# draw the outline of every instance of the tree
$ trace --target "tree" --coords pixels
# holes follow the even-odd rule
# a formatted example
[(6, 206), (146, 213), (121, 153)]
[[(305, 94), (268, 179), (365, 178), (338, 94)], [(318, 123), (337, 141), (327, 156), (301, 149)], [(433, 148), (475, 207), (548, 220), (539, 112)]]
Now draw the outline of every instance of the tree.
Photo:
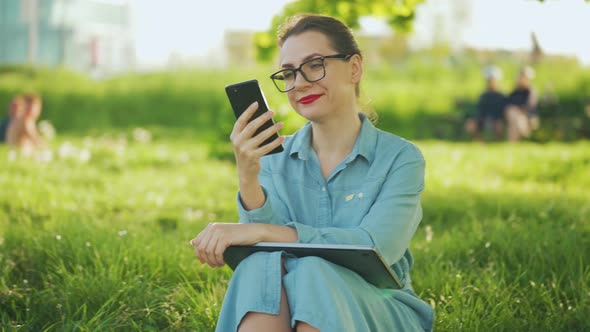
[[(284, 21), (286, 17), (300, 13), (307, 13), (329, 15), (339, 19), (349, 26), (354, 29), (359, 27), (359, 19), (364, 16), (371, 16), (385, 18), (390, 26), (398, 32), (407, 33), (412, 31), (412, 24), (415, 16), (416, 6), (426, 1), (424, 0), (295, 0), (284, 7), (281, 13), (273, 17), (272, 23), (269, 30), (255, 34), (256, 55), (258, 60), (264, 62), (270, 61), (273, 57), (276, 50), (276, 32), (280, 24)], [(536, 0), (540, 2), (545, 2), (545, 0)], [(590, 0), (584, 0), (589, 3)]]
[(341, 20), (350, 27), (354, 29), (359, 27), (359, 19), (364, 16), (372, 16), (386, 19), (389, 25), (395, 30), (407, 33), (412, 30), (412, 24), (415, 14), (415, 7), (426, 0), (297, 0), (286, 5), (283, 9), (281, 13), (273, 18), (271, 26), (269, 30), (264, 32), (260, 32), (255, 35), (255, 41), (257, 52), (257, 60), (265, 62), (271, 60), (276, 50), (276, 32), (280, 24), (284, 21), (286, 17), (300, 13), (307, 13), (327, 15), (335, 17)]

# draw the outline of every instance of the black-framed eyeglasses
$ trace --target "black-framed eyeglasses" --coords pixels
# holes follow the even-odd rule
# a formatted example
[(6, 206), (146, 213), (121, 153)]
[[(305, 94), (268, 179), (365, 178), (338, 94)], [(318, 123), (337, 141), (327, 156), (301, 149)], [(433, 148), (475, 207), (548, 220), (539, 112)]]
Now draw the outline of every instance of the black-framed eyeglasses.
[(322, 56), (311, 59), (304, 62), (298, 67), (294, 69), (283, 69), (271, 75), (270, 77), (279, 91), (285, 93), (294, 90), (297, 72), (300, 72), (303, 78), (309, 83), (316, 82), (322, 79), (326, 76), (325, 65), (325, 59), (339, 59), (348, 60), (354, 54), (336, 54), (334, 55)]

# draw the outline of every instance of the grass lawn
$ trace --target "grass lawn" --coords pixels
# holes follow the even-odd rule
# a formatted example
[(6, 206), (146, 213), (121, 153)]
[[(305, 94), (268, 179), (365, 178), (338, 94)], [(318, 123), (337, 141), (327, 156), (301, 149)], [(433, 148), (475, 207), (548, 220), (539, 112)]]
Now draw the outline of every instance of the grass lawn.
[[(151, 138), (140, 130), (87, 137), (62, 137), (51, 143), (51, 152), (33, 160), (23, 158), (0, 146), (0, 324), (3, 331), (89, 331), (110, 330), (133, 331), (213, 331), (231, 271), (228, 267), (215, 270), (199, 264), (187, 243), (209, 222), (237, 220), (235, 197), (237, 186), (234, 165), (227, 145), (212, 145), (192, 135), (166, 135), (166, 131), (154, 133)], [(427, 187), (423, 196), (424, 218), (411, 244), (416, 263), (412, 274), (416, 292), (436, 309), (436, 331), (589, 331), (590, 306), (590, 142), (567, 144), (477, 144), (418, 141), (427, 161)]]

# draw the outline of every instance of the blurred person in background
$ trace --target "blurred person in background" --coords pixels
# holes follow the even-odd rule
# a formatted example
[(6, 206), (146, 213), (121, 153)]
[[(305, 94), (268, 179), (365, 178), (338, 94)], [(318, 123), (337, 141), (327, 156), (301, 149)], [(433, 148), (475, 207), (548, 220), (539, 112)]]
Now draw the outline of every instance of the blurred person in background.
[(44, 142), (37, 129), (37, 121), (41, 114), (42, 106), (42, 102), (40, 96), (33, 94), (27, 94), (19, 98), (22, 98), (22, 103), (18, 102), (20, 106), (15, 108), (9, 123), (6, 134), (6, 141), (9, 146), (13, 146), (19, 150), (25, 155), (30, 155), (38, 149), (44, 146)]
[(520, 141), (523, 138), (528, 138), (534, 130), (538, 128), (540, 121), (537, 111), (538, 97), (536, 92), (532, 86), (531, 82), (535, 74), (533, 68), (526, 66), (520, 69), (514, 89), (507, 98), (506, 114), (507, 124), (507, 137), (509, 141), (514, 142)]
[(504, 133), (504, 114), (506, 103), (506, 96), (499, 91), (499, 82), (502, 77), (501, 69), (496, 66), (489, 66), (484, 69), (484, 77), (486, 81), (486, 90), (480, 96), (477, 103), (474, 117), (468, 118), (465, 124), (465, 129), (472, 139), (479, 140), (484, 140), (484, 134), (487, 127), (491, 127), (493, 134), (495, 140), (501, 140)]
[[(280, 251), (255, 253), (244, 259), (234, 271), (223, 302), (216, 329), (223, 332), (236, 331), (432, 331), (434, 310), (414, 292), (410, 275), (414, 261), (408, 247), (422, 217), (421, 196), (424, 186), (425, 161), (421, 152), (414, 144), (395, 135), (377, 129), (361, 110), (358, 101), (363, 69), (362, 55), (350, 28), (334, 18), (318, 15), (301, 15), (286, 21), (279, 32), (280, 69), (270, 76), (279, 91), (285, 94), (292, 108), (309, 121), (292, 136), (278, 138), (266, 145), (259, 145), (280, 130), (283, 123), (278, 123), (255, 136), (256, 129), (274, 115), (270, 111), (248, 123), (257, 108), (257, 104), (251, 104), (235, 123), (231, 136), (238, 173), (239, 192), (236, 199), (240, 217), (240, 223), (211, 223), (191, 241), (197, 259), (214, 267), (224, 266), (223, 253), (229, 245), (249, 245), (263, 241), (323, 244), (352, 244), (376, 247), (402, 281), (403, 289), (378, 288), (353, 271), (318, 257), (292, 257)], [(284, 152), (266, 156), (264, 155), (284, 142)]]
[(19, 95), (14, 97), (9, 104), (8, 111), (7, 115), (0, 121), (0, 142), (7, 142), (7, 133), (11, 122), (16, 116), (19, 113), (24, 109), (25, 104), (24, 97)]

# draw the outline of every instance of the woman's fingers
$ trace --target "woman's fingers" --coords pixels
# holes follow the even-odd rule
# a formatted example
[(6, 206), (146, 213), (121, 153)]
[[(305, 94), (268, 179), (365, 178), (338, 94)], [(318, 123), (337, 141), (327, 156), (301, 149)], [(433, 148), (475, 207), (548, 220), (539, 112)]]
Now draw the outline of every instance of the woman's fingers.
[(227, 245), (228, 240), (224, 238), (225, 231), (220, 230), (221, 225), (210, 224), (193, 240), (191, 240), (191, 244), (194, 246), (195, 254), (201, 263), (210, 265), (212, 267), (219, 267), (224, 265), (223, 254)]
[(227, 246), (226, 246), (224, 241), (222, 239), (218, 238), (215, 246), (213, 249), (212, 255), (213, 255), (215, 263), (216, 266), (219, 267), (223, 266), (225, 264), (224, 261), (223, 254)]
[(195, 253), (200, 262), (203, 264), (208, 262), (206, 253), (206, 249), (210, 240), (211, 236), (211, 233), (210, 228), (211, 224), (209, 224), (199, 235), (197, 238), (201, 238), (196, 241), (195, 242)]
[(247, 137), (248, 138), (252, 137), (257, 136), (255, 133), (264, 123), (272, 119), (274, 112), (270, 111), (268, 111), (256, 118), (250, 121), (243, 130), (242, 133), (243, 137)]
[(205, 257), (205, 263), (206, 263), (211, 267), (217, 267), (218, 265), (217, 259), (215, 255), (215, 246), (216, 248), (218, 241), (219, 243), (219, 238), (215, 236), (211, 236), (207, 244), (203, 250), (203, 253)]
[(283, 128), (284, 124), (280, 122), (279, 122), (262, 131), (251, 139), (251, 144), (253, 144), (256, 148), (258, 147), (265, 141), (270, 137), (271, 137), (276, 134)]
[(243, 245), (256, 243), (258, 233), (254, 232), (253, 224), (214, 223), (210, 223), (195, 239), (191, 240), (191, 245), (194, 245), (195, 254), (201, 263), (210, 265), (212, 267), (219, 267), (225, 264), (223, 255), (228, 246), (234, 244)]
[[(256, 132), (263, 124), (272, 119), (274, 112), (268, 111), (254, 119), (249, 122), (243, 121), (244, 119), (249, 120), (253, 114), (250, 114), (251, 109), (249, 108), (247, 112), (242, 115), (238, 120), (235, 125), (230, 138), (234, 144), (238, 142), (246, 141), (251, 138), (259, 135), (255, 135)], [(247, 116), (243, 118), (243, 116)]]
[(280, 136), (271, 142), (260, 147), (256, 150), (256, 155), (263, 156), (267, 154), (272, 151), (284, 142), (285, 138), (284, 136)]
[(234, 127), (232, 133), (234, 132), (238, 133), (243, 131), (246, 126), (247, 126), (249, 121), (252, 116), (256, 111), (258, 108), (258, 102), (254, 102), (239, 116), (234, 125)]

